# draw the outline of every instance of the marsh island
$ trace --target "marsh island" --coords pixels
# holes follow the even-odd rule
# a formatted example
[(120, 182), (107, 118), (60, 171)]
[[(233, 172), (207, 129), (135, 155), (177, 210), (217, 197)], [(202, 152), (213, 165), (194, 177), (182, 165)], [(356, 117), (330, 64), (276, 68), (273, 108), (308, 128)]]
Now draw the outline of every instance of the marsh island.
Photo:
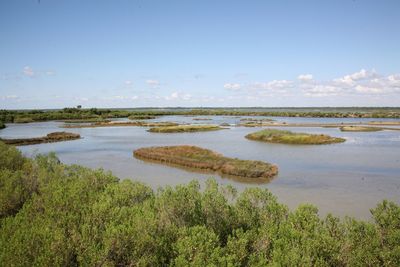
[(49, 143), (65, 141), (80, 139), (81, 137), (79, 134), (66, 132), (52, 132), (54, 133), (50, 133), (43, 137), (28, 138), (14, 139), (0, 139), (0, 141), (4, 142), (5, 144), (12, 145), (20, 146), (23, 145), (29, 145), (45, 143)]
[(323, 144), (340, 143), (346, 140), (343, 138), (332, 137), (328, 135), (320, 134), (315, 134), (301, 133), (281, 130), (273, 129), (266, 129), (260, 131), (249, 134), (245, 136), (248, 139), (253, 140), (273, 143), (294, 144)]
[(273, 177), (278, 173), (278, 166), (266, 162), (249, 160), (244, 160), (226, 157), (220, 154), (210, 150), (194, 146), (183, 145), (181, 146), (168, 146), (141, 148), (133, 152), (134, 156), (139, 159), (170, 165), (187, 168), (194, 170), (200, 170), (214, 172), (218, 173), (223, 176), (229, 177), (250, 178), (258, 182), (267, 181)]

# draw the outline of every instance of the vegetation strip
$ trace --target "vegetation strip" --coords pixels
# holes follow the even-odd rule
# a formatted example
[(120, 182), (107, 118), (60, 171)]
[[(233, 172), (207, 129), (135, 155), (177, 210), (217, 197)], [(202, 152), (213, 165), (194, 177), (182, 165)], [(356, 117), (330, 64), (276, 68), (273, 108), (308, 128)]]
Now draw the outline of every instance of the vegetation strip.
[(211, 118), (207, 118), (197, 117), (198, 118), (193, 118), (193, 120), (198, 121), (206, 121), (213, 120)]
[(252, 133), (245, 136), (248, 139), (253, 140), (273, 143), (294, 144), (327, 144), (344, 142), (346, 139), (333, 137), (326, 135), (321, 134), (317, 135), (318, 134), (299, 133), (288, 131), (273, 129), (267, 129)]
[(66, 120), (62, 120), (62, 122), (67, 123), (90, 123), (107, 122), (111, 122), (111, 121), (106, 119), (100, 118), (92, 118), (88, 119), (74, 119)]
[(179, 125), (177, 126), (156, 127), (148, 129), (149, 132), (160, 133), (174, 133), (191, 132), (212, 131), (224, 129), (226, 129), (216, 125)]
[(229, 158), (210, 150), (194, 146), (181, 145), (183, 146), (172, 146), (154, 147), (142, 148), (134, 151), (134, 156), (139, 159), (155, 161), (165, 164), (175, 165), (192, 169), (196, 169), (216, 172), (227, 177), (232, 176), (264, 180), (268, 180), (275, 176), (278, 172), (277, 166), (266, 162), (247, 160), (242, 160), (233, 158)]
[(358, 126), (342, 126), (344, 127), (340, 127), (340, 130), (344, 132), (372, 132), (381, 131), (385, 128), (376, 127), (372, 127)]
[(168, 126), (175, 126), (179, 125), (178, 123), (170, 122), (149, 122), (139, 121), (125, 122), (113, 121), (111, 122), (103, 122), (87, 124), (75, 125), (64, 125), (61, 127), (66, 128), (87, 128), (106, 127), (110, 127), (129, 126), (139, 126), (143, 127)]
[(196, 116), (208, 116), (212, 115), (235, 116), (249, 116), (292, 117), (307, 117), (330, 118), (400, 118), (400, 108), (344, 108), (318, 108), (318, 112), (315, 108), (196, 108), (163, 108), (119, 109), (99, 109), (95, 108), (87, 109), (83, 109), (79, 108), (66, 108), (59, 110), (0, 110), (0, 121), (7, 123), (20, 123), (36, 121), (63, 120), (71, 119), (108, 118), (126, 118), (133, 115), (137, 115), (141, 116), (146, 115), (154, 116), (173, 115)]
[(128, 119), (133, 120), (142, 120), (155, 119), (156, 117), (157, 116), (149, 115), (132, 115), (128, 117)]
[(52, 132), (54, 133), (50, 133), (43, 137), (32, 138), (14, 139), (0, 139), (3, 142), (10, 145), (22, 146), (23, 145), (29, 145), (45, 143), (49, 143), (65, 141), (73, 140), (81, 138), (79, 134), (66, 132)]
[(156, 190), (142, 183), (131, 180), (120, 180), (109, 172), (62, 164), (53, 154), (47, 156), (39, 155), (33, 159), (24, 157), (17, 149), (0, 142), (0, 261), (2, 266), (230, 266), (234, 267), (245, 266), (399, 266), (400, 206), (394, 202), (383, 201), (371, 210), (371, 220), (363, 221), (350, 218), (341, 219), (332, 215), (320, 216), (317, 207), (306, 203), (292, 210), (282, 203), (266, 188), (248, 187), (240, 193), (231, 186), (221, 186), (214, 180), (208, 180), (202, 188), (197, 180), (184, 185), (166, 186)]

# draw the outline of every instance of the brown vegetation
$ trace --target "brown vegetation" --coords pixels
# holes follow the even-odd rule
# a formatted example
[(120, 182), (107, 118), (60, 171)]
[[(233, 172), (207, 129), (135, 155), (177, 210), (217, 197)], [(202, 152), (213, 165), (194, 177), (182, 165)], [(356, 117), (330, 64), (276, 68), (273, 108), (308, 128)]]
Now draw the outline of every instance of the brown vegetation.
[(273, 177), (278, 173), (278, 169), (276, 165), (260, 161), (244, 160), (233, 158), (229, 158), (210, 150), (194, 146), (183, 145), (181, 146), (174, 146), (154, 147), (142, 148), (137, 150), (133, 153), (135, 157), (143, 160), (147, 160), (159, 162), (165, 164), (188, 168), (196, 170), (201, 170), (215, 172), (228, 177), (238, 177), (255, 179), (257, 181), (267, 181)]
[(73, 140), (81, 138), (79, 134), (66, 132), (52, 132), (54, 133), (50, 133), (43, 137), (30, 138), (14, 139), (0, 139), (0, 141), (4, 142), (5, 144), (12, 145), (20, 146), (25, 145), (29, 145), (45, 143), (50, 143), (64, 141)]

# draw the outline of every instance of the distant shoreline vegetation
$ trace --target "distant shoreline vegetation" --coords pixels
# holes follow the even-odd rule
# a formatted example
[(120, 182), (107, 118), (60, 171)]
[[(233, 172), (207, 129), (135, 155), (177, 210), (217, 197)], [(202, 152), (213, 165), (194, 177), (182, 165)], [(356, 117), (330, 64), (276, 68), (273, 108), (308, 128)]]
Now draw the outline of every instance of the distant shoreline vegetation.
[(92, 119), (127, 118), (130, 116), (152, 116), (175, 115), (198, 116), (224, 115), (225, 116), (249, 116), (292, 117), (340, 118), (400, 118), (400, 108), (386, 107), (388, 108), (370, 108), (366, 107), (354, 108), (258, 108), (253, 108), (143, 108), (121, 109), (104, 109), (92, 108), (88, 109), (78, 108), (66, 108), (58, 110), (0, 110), (0, 120), (4, 123), (24, 123), (34, 121), (63, 120), (80, 119)]
[(371, 210), (371, 221), (362, 221), (347, 217), (342, 219), (332, 215), (320, 216), (316, 206), (304, 204), (293, 210), (280, 203), (269, 190), (250, 186), (240, 193), (232, 186), (221, 186), (214, 180), (208, 180), (202, 188), (197, 180), (184, 185), (167, 186), (154, 190), (142, 183), (130, 180), (121, 181), (110, 173), (100, 169), (96, 170), (76, 165), (64, 165), (53, 155), (39, 155), (32, 159), (24, 157), (18, 149), (0, 142), (0, 261), (2, 266), (231, 266), (235, 267), (244, 266), (399, 266), (400, 206), (394, 202), (383, 201)]

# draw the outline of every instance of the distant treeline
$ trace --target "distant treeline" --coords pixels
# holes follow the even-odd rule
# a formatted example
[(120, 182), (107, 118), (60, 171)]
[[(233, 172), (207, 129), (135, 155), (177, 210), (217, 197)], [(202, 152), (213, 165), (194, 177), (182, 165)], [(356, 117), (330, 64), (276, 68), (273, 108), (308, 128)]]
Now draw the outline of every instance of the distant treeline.
[(120, 181), (110, 173), (102, 170), (93, 170), (75, 165), (62, 165), (54, 155), (38, 156), (34, 159), (25, 158), (16, 148), (0, 143), (0, 266), (7, 266), (400, 266), (400, 207), (392, 202), (384, 201), (372, 210), (373, 221), (367, 222), (348, 218), (340, 219), (331, 215), (321, 218), (316, 207), (304, 204), (291, 212), (266, 189), (248, 188), (239, 195), (231, 186), (222, 187), (210, 179), (202, 190), (197, 181), (174, 187), (167, 186), (156, 191), (141, 183), (128, 180)]
[(308, 117), (331, 118), (400, 118), (400, 108), (320, 108), (316, 109), (308, 108), (277, 108), (273, 109), (263, 108), (199, 108), (192, 109), (186, 108), (171, 108), (165, 109), (159, 108), (137, 109), (101, 109), (93, 108), (89, 109), (73, 108), (65, 108), (61, 110), (26, 110), (22, 111), (8, 110), (0, 110), (0, 121), (4, 123), (24, 123), (38, 121), (80, 119), (92, 119), (96, 118), (101, 119), (135, 116), (151, 116), (174, 115), (214, 115), (237, 116), (268, 116), (291, 117)]

